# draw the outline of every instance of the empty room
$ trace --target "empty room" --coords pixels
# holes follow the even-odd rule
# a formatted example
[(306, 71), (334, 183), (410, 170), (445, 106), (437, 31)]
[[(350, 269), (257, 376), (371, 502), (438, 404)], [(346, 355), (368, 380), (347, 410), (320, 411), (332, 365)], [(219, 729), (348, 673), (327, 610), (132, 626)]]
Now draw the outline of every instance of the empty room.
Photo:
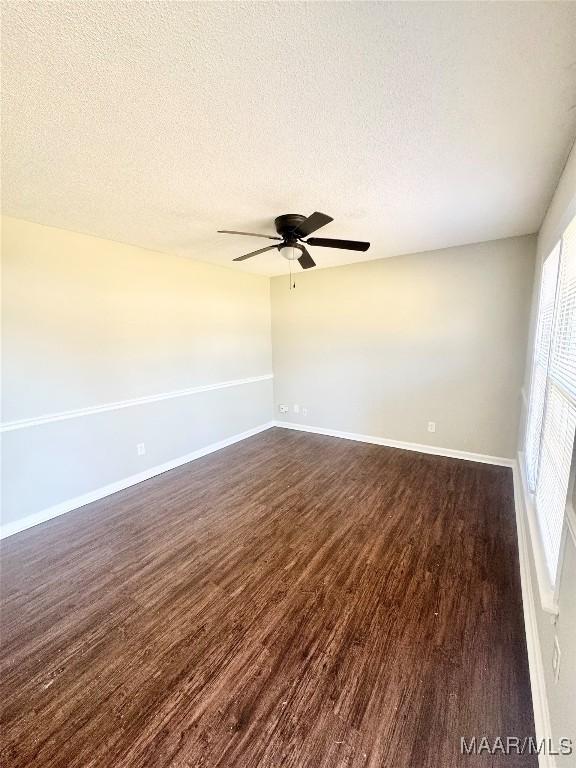
[(0, 580), (0, 766), (9, 768), (576, 768), (576, 2), (256, 2), (1, 0), (2, 364)]

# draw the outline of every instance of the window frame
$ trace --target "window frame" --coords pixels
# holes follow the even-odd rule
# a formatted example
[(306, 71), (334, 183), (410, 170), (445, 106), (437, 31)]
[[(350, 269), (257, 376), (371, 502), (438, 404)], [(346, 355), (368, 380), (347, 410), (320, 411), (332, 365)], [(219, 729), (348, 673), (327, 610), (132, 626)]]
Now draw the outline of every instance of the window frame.
[[(548, 525), (548, 519), (543, 519), (536, 502), (537, 488), (543, 449), (543, 441), (550, 386), (558, 389), (552, 370), (553, 351), (558, 343), (557, 335), (558, 323), (562, 298), (561, 293), (564, 241), (570, 227), (576, 227), (576, 216), (563, 229), (561, 237), (556, 241), (541, 264), (538, 299), (531, 355), (529, 398), (525, 399), (525, 411), (523, 445), (523, 453), (519, 462), (526, 507), (542, 606), (548, 612), (557, 614), (557, 603), (566, 539), (570, 534), (576, 539), (576, 514), (575, 510), (576, 478), (576, 434), (573, 439), (568, 470), (567, 493), (564, 504), (554, 573), (549, 569), (549, 553), (543, 527)], [(531, 475), (534, 446), (529, 447), (529, 440), (534, 437), (532, 421), (535, 391), (535, 378), (539, 373), (538, 369), (540, 352), (538, 346), (540, 338), (542, 302), (545, 298), (544, 273), (546, 263), (550, 257), (557, 257), (557, 264), (549, 342), (546, 357), (545, 386), (538, 429), (537, 464), (534, 484)], [(564, 394), (568, 405), (576, 405), (576, 399), (568, 389)], [(576, 254), (571, 254), (570, 258), (576, 258)]]

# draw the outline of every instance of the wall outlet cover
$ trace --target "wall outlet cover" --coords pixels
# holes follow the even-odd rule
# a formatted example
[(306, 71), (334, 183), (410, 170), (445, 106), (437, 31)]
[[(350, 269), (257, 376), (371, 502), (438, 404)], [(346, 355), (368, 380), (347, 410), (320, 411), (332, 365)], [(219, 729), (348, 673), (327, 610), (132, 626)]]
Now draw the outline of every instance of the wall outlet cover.
[(140, 443), (136, 445), (137, 451), (137, 455), (141, 456), (146, 454), (146, 450), (145, 445), (144, 443)]
[(285, 414), (288, 413), (289, 410), (288, 405), (280, 404), (279, 407), (279, 411), (281, 414)]

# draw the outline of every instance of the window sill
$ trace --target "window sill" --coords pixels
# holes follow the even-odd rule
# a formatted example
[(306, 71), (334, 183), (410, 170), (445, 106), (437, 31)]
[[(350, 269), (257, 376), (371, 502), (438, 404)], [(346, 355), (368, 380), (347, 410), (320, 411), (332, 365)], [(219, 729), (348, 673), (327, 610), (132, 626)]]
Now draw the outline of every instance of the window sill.
[[(521, 499), (521, 511), (528, 523), (526, 532), (529, 542), (529, 548), (534, 561), (541, 607), (543, 611), (555, 617), (558, 615), (558, 607), (556, 591), (550, 580), (546, 563), (532, 495), (528, 488), (524, 465), (524, 454), (519, 452), (518, 457), (519, 480)], [(572, 519), (569, 511), (568, 518), (568, 525), (572, 527), (573, 535), (576, 530), (576, 520), (572, 509)]]

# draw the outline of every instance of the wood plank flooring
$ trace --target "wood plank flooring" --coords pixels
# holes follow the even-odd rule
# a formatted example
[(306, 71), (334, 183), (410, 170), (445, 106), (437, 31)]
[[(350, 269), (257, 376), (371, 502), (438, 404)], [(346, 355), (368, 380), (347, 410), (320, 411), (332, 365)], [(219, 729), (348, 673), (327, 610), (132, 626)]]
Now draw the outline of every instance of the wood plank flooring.
[(536, 767), (534, 757), (460, 756), (460, 736), (533, 736), (532, 710), (521, 609), (511, 470), (286, 430), (274, 429), (3, 541), (1, 682), (3, 768), (197, 768), (381, 768)]

